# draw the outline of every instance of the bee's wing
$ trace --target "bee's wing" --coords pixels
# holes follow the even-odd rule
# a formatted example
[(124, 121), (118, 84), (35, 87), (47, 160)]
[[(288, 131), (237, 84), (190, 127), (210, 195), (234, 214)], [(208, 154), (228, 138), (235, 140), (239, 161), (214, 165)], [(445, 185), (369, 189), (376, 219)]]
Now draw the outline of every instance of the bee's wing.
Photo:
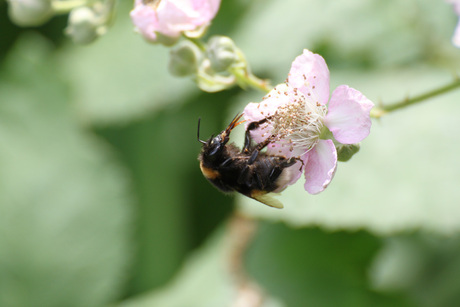
[(283, 204), (277, 199), (271, 196), (275, 193), (266, 193), (262, 191), (255, 191), (251, 193), (250, 197), (266, 205), (271, 207), (280, 209), (284, 208)]

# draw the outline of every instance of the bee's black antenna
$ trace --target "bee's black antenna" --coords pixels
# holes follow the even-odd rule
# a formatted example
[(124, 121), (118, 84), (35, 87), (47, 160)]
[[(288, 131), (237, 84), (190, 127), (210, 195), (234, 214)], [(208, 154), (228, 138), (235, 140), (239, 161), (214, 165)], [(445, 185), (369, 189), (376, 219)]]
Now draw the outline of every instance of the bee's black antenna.
[(199, 136), (200, 132), (200, 122), (201, 118), (199, 118), (198, 123), (197, 135), (197, 139), (200, 143), (205, 144), (206, 144), (206, 141), (201, 140)]

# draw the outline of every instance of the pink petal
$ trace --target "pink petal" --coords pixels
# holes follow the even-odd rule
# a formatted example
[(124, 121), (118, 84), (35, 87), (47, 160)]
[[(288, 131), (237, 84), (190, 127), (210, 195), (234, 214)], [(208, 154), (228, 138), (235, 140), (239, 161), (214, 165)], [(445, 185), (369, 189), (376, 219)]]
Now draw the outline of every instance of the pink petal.
[[(452, 42), (455, 46), (460, 48), (460, 20), (459, 20), (456, 27), (454, 34), (452, 38)], [(453, 5), (453, 8), (456, 14), (460, 17), (460, 0), (447, 0), (445, 1)]]
[(220, 4), (221, 0), (191, 0), (192, 2), (192, 6), (195, 11), (198, 12), (198, 15), (194, 22), (195, 22), (196, 25), (201, 25), (205, 24), (209, 22), (214, 18), (218, 11)]
[(159, 32), (166, 36), (175, 37), (179, 36), (183, 31), (187, 31), (194, 30), (196, 26), (193, 21), (194, 17), (194, 11), (190, 7), (190, 3), (187, 1), (181, 5), (175, 1), (161, 1), (158, 7), (157, 12), (159, 23), (157, 30)]
[[(260, 105), (259, 103), (250, 103), (245, 107), (244, 112), (244, 119), (246, 120), (245, 125), (245, 130), (247, 130), (248, 125), (252, 122), (256, 122), (261, 120), (266, 117), (261, 113), (259, 109)], [(252, 129), (251, 136), (255, 142), (259, 143), (263, 141), (266, 137), (265, 137), (263, 132), (261, 128), (253, 130)], [(269, 127), (263, 129), (267, 129), (271, 130), (273, 128)]]
[(306, 181), (304, 185), (306, 191), (311, 194), (316, 194), (322, 192), (328, 185), (331, 181), (335, 173), (337, 164), (337, 153), (334, 144), (332, 140), (320, 140), (314, 148), (307, 153), (307, 157), (304, 161), (305, 165), (305, 177)]
[(244, 113), (244, 117), (246, 121), (246, 127), (250, 122), (262, 120), (265, 117), (260, 110), (260, 103), (259, 103), (252, 102), (247, 105), (246, 106), (243, 112)]
[(290, 185), (294, 184), (301, 176), (303, 170), (301, 162), (300, 161), (290, 167), (285, 169), (282, 174), (282, 178), (278, 178), (278, 179), (277, 183), (280, 185), (277, 189), (272, 192), (277, 193), (278, 193), (282, 191)]
[(310, 50), (304, 49), (303, 54), (297, 57), (292, 64), (288, 78), (288, 83), (290, 87), (296, 88), (306, 96), (312, 97), (314, 99), (322, 105), (326, 105), (329, 98), (329, 71), (326, 62), (320, 55), (312, 53)]
[(274, 114), (280, 106), (290, 103), (291, 96), (289, 94), (291, 90), (287, 85), (283, 83), (284, 84), (279, 84), (274, 88), (266, 95), (265, 95), (260, 103), (255, 106), (257, 110), (253, 110), (255, 118), (253, 119), (247, 117), (249, 113), (246, 113), (246, 108), (244, 112), (245, 114), (245, 118), (249, 121), (259, 120), (267, 117)]
[(156, 16), (156, 12), (154, 11), (152, 7), (143, 4), (142, 0), (136, 0), (134, 9), (130, 12), (130, 16), (134, 25), (139, 32), (143, 35), (145, 39), (152, 41), (156, 41), (157, 37), (155, 33), (156, 29), (158, 26), (158, 20)]
[(371, 126), (370, 111), (374, 105), (373, 103), (358, 91), (345, 85), (341, 85), (335, 89), (331, 96), (328, 108), (328, 112), (325, 118), (325, 124), (333, 134), (334, 138), (339, 142), (343, 144), (352, 144), (360, 142), (369, 135)]
[[(454, 34), (452, 38), (452, 42), (456, 47), (460, 48), (460, 18), (459, 20), (456, 27)], [(458, 4), (459, 8), (460, 8), (460, 3), (459, 6)]]
[(170, 14), (170, 17), (166, 18), (170, 26), (184, 30), (193, 30), (200, 26), (207, 24), (214, 18), (219, 8), (220, 0), (162, 0), (157, 11), (164, 10), (166, 14)]
[[(248, 126), (251, 122), (256, 122), (274, 114), (277, 110), (279, 106), (289, 103), (289, 95), (286, 95), (288, 88), (285, 84), (279, 84), (266, 95), (260, 103), (250, 103), (245, 107), (244, 112), (244, 118), (246, 121), (245, 126), (246, 130)], [(255, 142), (259, 143), (266, 139), (273, 127), (267, 124), (263, 124), (259, 129), (252, 130), (251, 135)], [(277, 146), (273, 144), (267, 147), (271, 151)]]
[(459, 17), (460, 15), (460, 0), (449, 0), (445, 1), (453, 5), (453, 8), (455, 12)]
[(155, 32), (171, 38), (178, 38), (182, 32), (195, 30), (199, 27), (208, 24), (215, 16), (218, 10), (220, 4), (220, 0), (165, 0), (155, 3), (144, 4), (143, 0), (136, 0), (134, 9), (131, 12), (131, 18), (138, 31), (142, 33), (145, 38), (151, 41), (156, 42), (158, 38)]

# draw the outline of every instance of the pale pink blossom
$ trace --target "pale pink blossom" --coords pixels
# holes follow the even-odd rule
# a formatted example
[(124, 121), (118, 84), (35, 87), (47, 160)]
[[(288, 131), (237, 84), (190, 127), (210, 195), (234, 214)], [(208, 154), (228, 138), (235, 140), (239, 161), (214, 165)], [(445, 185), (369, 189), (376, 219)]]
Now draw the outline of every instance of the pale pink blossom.
[(325, 61), (321, 56), (305, 49), (293, 62), (286, 83), (277, 86), (258, 103), (251, 103), (246, 106), (244, 113), (247, 125), (251, 122), (267, 119), (260, 127), (251, 133), (252, 138), (259, 143), (270, 137), (270, 142), (266, 149), (270, 154), (281, 155), (288, 157), (299, 157), (303, 164), (299, 162), (290, 168), (297, 171), (292, 172), (291, 179), (282, 189), (296, 181), (303, 171), (305, 178), (305, 190), (312, 194), (316, 194), (324, 190), (331, 181), (335, 173), (337, 165), (337, 151), (333, 140), (328, 137), (328, 130), (331, 132), (335, 141), (344, 144), (356, 144), (368, 136), (371, 126), (370, 111), (374, 104), (358, 91), (345, 85), (338, 86), (329, 97), (329, 71)]
[(447, 2), (452, 4), (455, 12), (459, 18), (454, 34), (452, 38), (452, 42), (455, 46), (460, 48), (460, 0), (447, 0)]
[(130, 14), (133, 22), (137, 30), (148, 40), (152, 42), (158, 42), (166, 44), (171, 44), (175, 42), (182, 33), (192, 36), (198, 36), (216, 15), (220, 5), (220, 0), (135, 0), (134, 8)]

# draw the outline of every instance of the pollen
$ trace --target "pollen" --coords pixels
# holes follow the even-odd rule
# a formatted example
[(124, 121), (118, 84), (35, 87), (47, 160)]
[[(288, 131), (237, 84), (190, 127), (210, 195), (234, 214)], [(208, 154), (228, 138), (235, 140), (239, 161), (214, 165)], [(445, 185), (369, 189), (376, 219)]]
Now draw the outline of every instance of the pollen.
[(274, 114), (268, 121), (273, 128), (271, 132), (274, 137), (275, 142), (279, 142), (282, 146), (286, 145), (291, 152), (295, 149), (300, 149), (307, 152), (317, 144), (323, 125), (323, 120), (326, 114), (326, 107), (318, 103), (316, 99), (310, 95), (306, 96), (294, 88), (294, 90), (283, 93), (289, 97), (289, 102), (278, 107)]

